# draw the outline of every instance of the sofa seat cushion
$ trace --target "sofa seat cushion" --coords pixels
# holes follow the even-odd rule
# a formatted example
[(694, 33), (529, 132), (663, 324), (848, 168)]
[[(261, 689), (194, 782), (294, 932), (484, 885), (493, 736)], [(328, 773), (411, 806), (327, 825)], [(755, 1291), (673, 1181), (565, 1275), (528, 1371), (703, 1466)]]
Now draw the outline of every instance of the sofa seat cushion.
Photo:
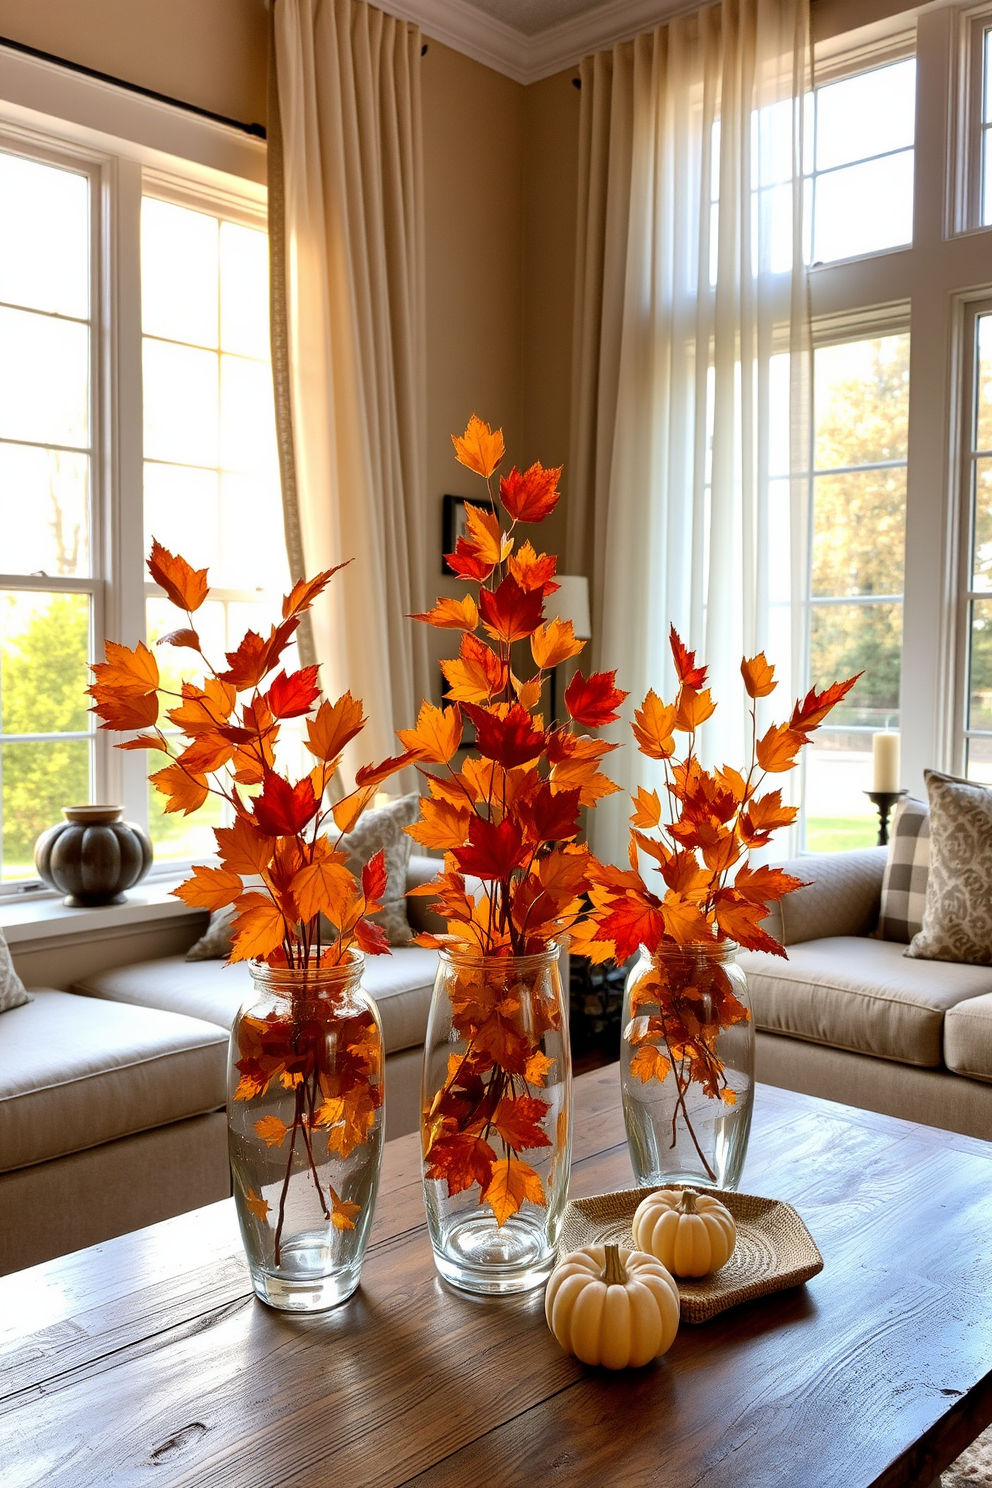
[(949, 1070), (977, 1079), (992, 1082), (992, 993), (959, 1002), (947, 1011), (944, 1028), (944, 1060)]
[(907, 959), (903, 945), (867, 937), (829, 937), (790, 946), (788, 961), (759, 952), (741, 952), (740, 961), (748, 976), (756, 1027), (830, 1046), (927, 1067), (941, 1066), (943, 1055), (943, 1024), (946, 1011), (960, 1002), (992, 992), (992, 968)]
[[(162, 1009), (211, 1022), (229, 1031), (239, 1007), (252, 993), (250, 966), (244, 962), (226, 965), (218, 961), (187, 962), (183, 957), (171, 957), (135, 964), (92, 975), (76, 985), (73, 990), (90, 997)], [(386, 1054), (423, 1044), (437, 963), (436, 952), (416, 946), (395, 948), (389, 956), (367, 957), (362, 984), (377, 1003), (381, 1014)]]
[(32, 1002), (5, 1013), (0, 1041), (0, 1170), (9, 1171), (94, 1147), (102, 1143), (209, 1112), (226, 1103), (227, 1036), (214, 1025), (172, 1013), (111, 1002), (98, 1002), (61, 991), (32, 991)]

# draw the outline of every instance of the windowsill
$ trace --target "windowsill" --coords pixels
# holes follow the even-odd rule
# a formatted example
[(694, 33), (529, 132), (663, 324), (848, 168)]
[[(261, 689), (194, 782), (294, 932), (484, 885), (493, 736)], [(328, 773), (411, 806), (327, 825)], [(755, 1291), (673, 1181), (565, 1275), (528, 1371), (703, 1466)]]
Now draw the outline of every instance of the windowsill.
[(94, 931), (120, 928), (185, 917), (201, 917), (204, 911), (192, 910), (169, 893), (182, 879), (178, 876), (135, 887), (126, 893), (124, 903), (85, 908), (66, 907), (59, 896), (18, 897), (0, 901), (0, 927), (7, 942), (11, 946), (50, 938), (83, 935)]

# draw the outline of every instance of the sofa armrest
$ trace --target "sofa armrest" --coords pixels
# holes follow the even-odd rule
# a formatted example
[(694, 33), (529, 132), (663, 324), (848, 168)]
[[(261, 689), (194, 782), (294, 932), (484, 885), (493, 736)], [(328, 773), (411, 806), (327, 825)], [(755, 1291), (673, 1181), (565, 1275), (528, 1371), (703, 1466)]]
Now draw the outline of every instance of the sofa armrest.
[(763, 926), (785, 945), (829, 937), (869, 935), (878, 922), (882, 881), (888, 849), (876, 847), (851, 851), (802, 857), (779, 865), (786, 871), (804, 880), (807, 886), (788, 895), (771, 911)]

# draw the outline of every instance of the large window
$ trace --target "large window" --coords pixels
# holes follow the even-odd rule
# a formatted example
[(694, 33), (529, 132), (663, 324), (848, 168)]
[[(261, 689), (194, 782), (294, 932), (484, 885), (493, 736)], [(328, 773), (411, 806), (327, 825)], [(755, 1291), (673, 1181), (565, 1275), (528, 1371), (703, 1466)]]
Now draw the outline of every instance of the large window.
[[(63, 805), (98, 799), (122, 799), (130, 819), (148, 822), (163, 866), (212, 848), (209, 810), (191, 820), (162, 814), (160, 798), (147, 790), (143, 755), (121, 756), (87, 711), (88, 663), (102, 653), (103, 637), (154, 642), (165, 628), (167, 605), (143, 568), (151, 534), (198, 566), (209, 566), (216, 596), (199, 615), (200, 632), (215, 655), (249, 628), (267, 624), (287, 577), (275, 441), (269, 347), (264, 193), (252, 183), (156, 156), (148, 169), (67, 127), (64, 138), (0, 124), (0, 873), (9, 890), (34, 879), (33, 844), (41, 830), (59, 820)], [(162, 647), (158, 655), (165, 685), (178, 688), (180, 670), (196, 671), (194, 654)]]

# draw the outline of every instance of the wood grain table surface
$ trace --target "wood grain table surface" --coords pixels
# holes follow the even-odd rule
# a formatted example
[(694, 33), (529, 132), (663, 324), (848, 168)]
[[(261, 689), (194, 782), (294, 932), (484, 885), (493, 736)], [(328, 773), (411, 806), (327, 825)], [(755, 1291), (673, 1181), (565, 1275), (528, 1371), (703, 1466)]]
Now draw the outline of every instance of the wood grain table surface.
[[(740, 1307), (696, 1328), (684, 1323), (668, 1356), (645, 1369), (615, 1374), (585, 1368), (559, 1350), (543, 1320), (543, 1295), (483, 1300), (446, 1288), (435, 1273), (424, 1221), (416, 1137), (387, 1144), (377, 1215), (359, 1292), (338, 1310), (302, 1320), (268, 1310), (251, 1292), (231, 1200), (0, 1280), (0, 1482), (4, 1488), (297, 1488), (379, 1488), (541, 1484), (731, 1488), (911, 1488), (929, 1483), (992, 1419), (992, 1145), (761, 1086), (742, 1191), (791, 1201), (804, 1218), (825, 1259), (824, 1271), (806, 1286)], [(573, 1198), (631, 1185), (615, 1065), (576, 1080)]]

